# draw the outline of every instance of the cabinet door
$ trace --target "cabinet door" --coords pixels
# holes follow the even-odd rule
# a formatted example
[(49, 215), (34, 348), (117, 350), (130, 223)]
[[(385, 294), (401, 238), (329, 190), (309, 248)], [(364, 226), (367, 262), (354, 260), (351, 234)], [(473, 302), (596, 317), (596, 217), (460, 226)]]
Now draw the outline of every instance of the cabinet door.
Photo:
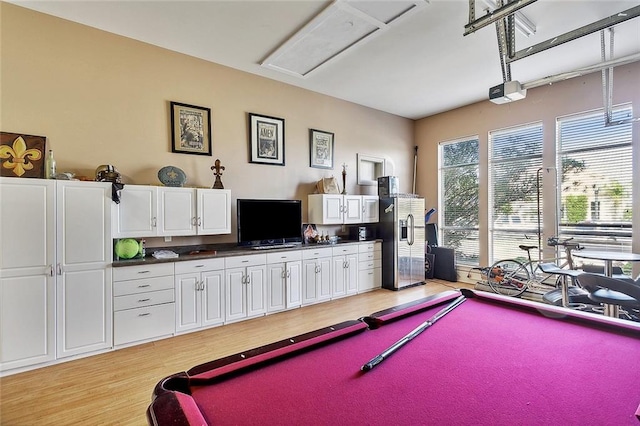
[(184, 236), (196, 234), (196, 205), (195, 192), (192, 188), (158, 187), (158, 207), (160, 211), (158, 225), (158, 235), (167, 236)]
[(247, 316), (255, 316), (266, 312), (266, 265), (262, 265), (258, 266), (247, 267), (247, 275), (248, 279), (247, 284)]
[(317, 284), (320, 271), (319, 267), (316, 262), (316, 259), (312, 259), (303, 261), (302, 302), (304, 304), (316, 303), (318, 296), (318, 284)]
[(343, 223), (362, 223), (363, 212), (362, 209), (362, 196), (353, 196), (345, 195), (343, 203), (344, 203), (344, 219)]
[(113, 238), (138, 237), (149, 237), (157, 235), (157, 224), (158, 220), (157, 201), (157, 187), (140, 185), (126, 185), (120, 194), (120, 204), (113, 203)]
[(346, 292), (348, 295), (357, 293), (358, 289), (359, 264), (358, 263), (359, 259), (357, 254), (353, 254), (351, 255), (345, 255), (345, 262), (346, 266), (345, 268)]
[(347, 292), (346, 285), (347, 285), (346, 280), (347, 280), (346, 273), (346, 260), (345, 256), (336, 256), (332, 258), (333, 262), (333, 287), (332, 294), (334, 298), (345, 296)]
[(110, 270), (108, 274), (106, 269), (64, 272), (57, 279), (57, 343), (57, 354), (59, 358), (95, 351), (112, 347), (112, 300)]
[(55, 278), (53, 274), (55, 257), (55, 180), (23, 179), (0, 177), (0, 348), (0, 371), (37, 364), (55, 359)]
[(363, 195), (362, 198), (362, 209), (363, 213), (362, 222), (365, 223), (375, 223), (379, 222), (379, 200), (378, 196)]
[(286, 308), (286, 291), (287, 269), (286, 263), (279, 263), (277, 264), (269, 264), (267, 267), (267, 312), (277, 312)]
[(232, 321), (244, 318), (247, 316), (246, 309), (246, 287), (245, 283), (246, 279), (245, 274), (245, 268), (234, 268), (232, 269), (227, 269), (225, 273), (225, 291), (226, 295), (225, 300), (225, 313), (227, 321)]
[(41, 274), (37, 275), (10, 277), (0, 277), (0, 310), (2, 317), (0, 324), (0, 371), (32, 365), (53, 360), (55, 355), (55, 286), (53, 277)]
[(184, 274), (176, 275), (175, 280), (176, 325), (176, 333), (182, 332), (200, 327), (201, 323), (201, 311), (200, 307), (201, 303), (200, 289), (200, 273)]
[(343, 224), (343, 219), (344, 211), (343, 196), (341, 195), (323, 195), (323, 224)]
[(223, 323), (225, 318), (224, 313), (224, 270), (213, 271), (203, 272), (201, 276), (203, 285), (202, 296), (202, 327), (217, 325)]
[(318, 289), (318, 301), (321, 301), (330, 299), (332, 295), (332, 258), (330, 257), (318, 259), (319, 275), (317, 283)]
[(111, 183), (60, 181), (56, 183), (57, 191), (56, 201), (57, 259), (57, 338), (58, 344), (57, 353), (59, 357), (69, 356), (112, 347), (112, 286), (111, 273), (112, 249), (111, 228)]
[(231, 234), (231, 194), (229, 190), (209, 189), (197, 189), (197, 233), (202, 235), (217, 234)]
[(287, 271), (286, 294), (286, 307), (289, 308), (299, 307), (302, 303), (302, 262), (300, 261), (287, 263)]

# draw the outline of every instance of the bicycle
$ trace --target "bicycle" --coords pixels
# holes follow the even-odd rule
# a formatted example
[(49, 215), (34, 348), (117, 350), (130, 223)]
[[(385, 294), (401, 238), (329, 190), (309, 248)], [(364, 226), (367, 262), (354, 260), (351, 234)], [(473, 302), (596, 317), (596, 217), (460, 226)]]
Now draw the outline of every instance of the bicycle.
[[(524, 293), (527, 289), (535, 287), (550, 288), (556, 288), (560, 287), (561, 280), (565, 278), (552, 273), (544, 273), (540, 268), (540, 264), (544, 262), (543, 260), (532, 260), (530, 251), (538, 248), (537, 246), (519, 245), (520, 249), (527, 252), (527, 257), (528, 261), (524, 262), (517, 259), (505, 259), (497, 261), (486, 270), (487, 283), (492, 290), (499, 294), (511, 296), (519, 296)], [(572, 255), (572, 251), (583, 249), (578, 243), (572, 243), (573, 238), (561, 240), (557, 237), (552, 237), (547, 240), (547, 244), (552, 247), (561, 246), (564, 248), (565, 256), (565, 261), (559, 266), (562, 268), (575, 269)], [(552, 276), (555, 277), (552, 284), (547, 283)], [(548, 259), (554, 262), (559, 259)], [(536, 272), (540, 269), (540, 273)]]

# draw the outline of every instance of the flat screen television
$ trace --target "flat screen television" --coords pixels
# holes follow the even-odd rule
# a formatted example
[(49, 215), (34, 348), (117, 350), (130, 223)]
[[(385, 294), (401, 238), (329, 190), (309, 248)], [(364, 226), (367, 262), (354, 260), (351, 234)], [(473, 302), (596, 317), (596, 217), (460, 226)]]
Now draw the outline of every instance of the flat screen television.
[(302, 205), (301, 200), (246, 199), (237, 199), (237, 232), (238, 246), (257, 246), (302, 243)]

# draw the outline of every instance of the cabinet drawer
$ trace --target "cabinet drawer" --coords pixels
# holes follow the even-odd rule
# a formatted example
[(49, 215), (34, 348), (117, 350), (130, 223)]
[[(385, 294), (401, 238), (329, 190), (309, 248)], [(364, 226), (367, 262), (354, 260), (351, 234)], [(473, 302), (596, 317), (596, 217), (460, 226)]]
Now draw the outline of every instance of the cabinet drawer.
[(242, 267), (258, 265), (262, 265), (266, 264), (266, 254), (262, 254), (258, 255), (234, 256), (225, 258), (225, 268), (231, 268)]
[(380, 252), (381, 250), (381, 244), (379, 243), (372, 242), (370, 243), (363, 243), (359, 244), (359, 252), (361, 253), (374, 252)]
[(174, 288), (174, 279), (172, 275), (158, 277), (139, 279), (124, 281), (117, 281), (113, 283), (113, 295), (118, 296), (131, 295), (145, 292), (172, 289)]
[(337, 256), (349, 254), (357, 254), (359, 250), (359, 245), (357, 244), (350, 244), (346, 245), (342, 245), (334, 247), (332, 247), (332, 254), (333, 256)]
[(139, 265), (113, 268), (113, 281), (118, 281), (155, 277), (174, 274), (174, 263), (169, 263), (146, 265)]
[(322, 248), (316, 248), (304, 250), (302, 255), (304, 260), (305, 259), (312, 259), (322, 257), (331, 257), (332, 255), (332, 247), (326, 247)]
[(302, 254), (300, 250), (293, 250), (291, 251), (286, 251), (270, 253), (267, 254), (267, 263), (271, 264), (284, 262), (297, 261), (302, 259)]
[(129, 309), (174, 302), (174, 290), (172, 289), (166, 290), (154, 291), (136, 294), (114, 297), (113, 303), (114, 311), (119, 311)]
[(158, 305), (141, 308), (119, 311), (114, 313), (114, 345), (120, 345), (142, 340), (163, 336), (175, 334), (175, 303), (168, 303), (166, 304)]
[(212, 258), (210, 259), (203, 259), (180, 262), (175, 262), (175, 274), (182, 274), (187, 273), (207, 271), (216, 270), (220, 270), (224, 269), (225, 265), (225, 258)]
[(364, 270), (374, 268), (380, 268), (382, 264), (381, 259), (373, 259), (375, 260), (360, 261), (359, 264), (359, 270)]
[(359, 260), (360, 261), (364, 261), (379, 260), (382, 258), (381, 253), (381, 251), (375, 251), (371, 252), (360, 252), (358, 256)]

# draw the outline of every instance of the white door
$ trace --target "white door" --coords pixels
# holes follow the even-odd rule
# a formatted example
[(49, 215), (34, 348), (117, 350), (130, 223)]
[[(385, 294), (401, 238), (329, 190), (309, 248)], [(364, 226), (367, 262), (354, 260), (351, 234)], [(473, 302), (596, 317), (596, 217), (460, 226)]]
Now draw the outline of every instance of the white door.
[(332, 258), (330, 257), (318, 259), (319, 271), (317, 284), (318, 288), (318, 301), (321, 301), (330, 299), (332, 295), (332, 282), (331, 284), (332, 276)]
[(379, 200), (378, 196), (364, 195), (362, 197), (362, 209), (363, 213), (362, 222), (365, 223), (377, 223), (379, 220)]
[(302, 302), (302, 261), (296, 261), (287, 263), (286, 304), (287, 309), (301, 306)]
[(346, 292), (348, 295), (357, 293), (358, 289), (358, 282), (359, 272), (358, 274), (359, 265), (358, 261), (359, 261), (357, 254), (351, 254), (345, 256), (346, 267), (345, 268)]
[(55, 237), (55, 181), (51, 180), (10, 178), (0, 177), (0, 283), (0, 370), (4, 371), (49, 361), (55, 359)]
[(137, 237), (148, 237), (157, 235), (157, 224), (158, 220), (157, 203), (157, 187), (141, 185), (125, 185), (124, 189), (120, 192), (120, 203), (113, 203), (113, 233), (114, 238)]
[(176, 325), (176, 332), (178, 333), (194, 329), (199, 328), (201, 324), (201, 298), (199, 289), (200, 285), (200, 273), (183, 274), (176, 275), (175, 280)]
[(246, 285), (245, 268), (234, 268), (225, 270), (225, 290), (226, 296), (225, 313), (227, 321), (231, 321), (241, 319), (247, 317), (246, 304)]
[(223, 323), (225, 318), (224, 313), (224, 270), (203, 272), (201, 275), (202, 289), (202, 327), (211, 326)]
[(247, 275), (248, 279), (247, 284), (247, 316), (255, 316), (266, 312), (266, 265), (261, 265), (259, 266), (255, 266), (247, 267)]
[(346, 295), (346, 260), (344, 256), (335, 256), (332, 258), (333, 262), (333, 289), (332, 291), (333, 297), (340, 297)]
[(198, 234), (206, 235), (211, 234), (231, 234), (231, 193), (229, 190), (209, 189), (197, 189), (197, 220)]
[(111, 274), (112, 250), (111, 227), (111, 183), (58, 181), (56, 186), (57, 258), (56, 270), (57, 276), (57, 356), (63, 357), (112, 347), (112, 283)]
[(196, 234), (196, 195), (194, 190), (189, 188), (163, 187), (158, 189), (159, 207), (161, 213), (158, 217), (162, 219), (158, 224), (158, 235), (169, 236), (184, 236)]
[(286, 263), (279, 263), (277, 264), (269, 264), (267, 267), (267, 312), (277, 312), (286, 308), (286, 292), (287, 268)]
[(302, 303), (305, 304), (316, 303), (318, 296), (318, 279), (320, 272), (319, 266), (316, 259), (305, 260), (303, 264), (303, 272)]
[(323, 224), (343, 224), (343, 195), (330, 195), (323, 195)]
[(362, 196), (354, 196), (344, 195), (344, 223), (362, 223), (363, 219), (362, 202)]

